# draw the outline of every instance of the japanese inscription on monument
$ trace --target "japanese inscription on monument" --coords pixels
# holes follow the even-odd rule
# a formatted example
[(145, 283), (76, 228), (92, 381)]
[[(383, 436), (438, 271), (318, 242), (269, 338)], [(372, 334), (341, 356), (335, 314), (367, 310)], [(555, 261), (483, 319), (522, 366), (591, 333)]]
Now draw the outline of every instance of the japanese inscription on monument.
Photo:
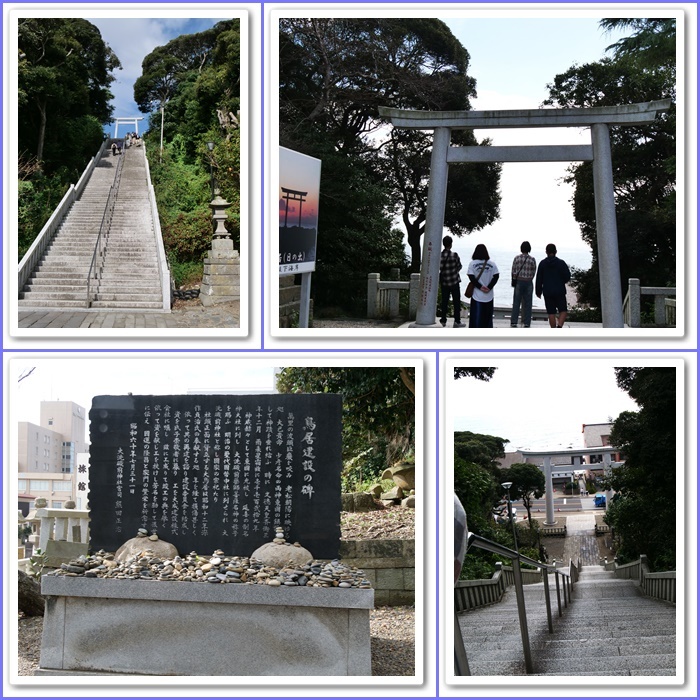
[(91, 512), (91, 549), (113, 551), (143, 528), (174, 544), (181, 554), (189, 552), (210, 553), (219, 548), (231, 554), (246, 555), (275, 536), (275, 526), (282, 526), (288, 541), (298, 541), (320, 559), (337, 557), (340, 535), (341, 397), (334, 395), (244, 395), (95, 396), (90, 414)]

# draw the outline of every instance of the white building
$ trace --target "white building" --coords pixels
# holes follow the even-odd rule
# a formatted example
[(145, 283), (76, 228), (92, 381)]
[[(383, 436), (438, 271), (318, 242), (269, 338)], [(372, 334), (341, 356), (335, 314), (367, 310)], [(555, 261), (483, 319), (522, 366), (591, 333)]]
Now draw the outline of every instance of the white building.
[(65, 501), (74, 500), (78, 508), (86, 508), (87, 502), (77, 491), (78, 454), (88, 452), (88, 445), (86, 439), (86, 410), (82, 407), (70, 401), (43, 401), (40, 407), (40, 426), (27, 422), (18, 422), (18, 507), (25, 516), (36, 498), (44, 497), (51, 508), (62, 508)]

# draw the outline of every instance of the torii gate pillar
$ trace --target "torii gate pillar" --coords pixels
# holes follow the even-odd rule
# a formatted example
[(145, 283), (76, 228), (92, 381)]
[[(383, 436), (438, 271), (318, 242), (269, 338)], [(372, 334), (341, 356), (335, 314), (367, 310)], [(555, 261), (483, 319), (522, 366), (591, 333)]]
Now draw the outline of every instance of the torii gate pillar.
[[(433, 130), (434, 134), (421, 270), (420, 296), (414, 328), (435, 327), (441, 245), (447, 189), (449, 162), (524, 162), (593, 161), (596, 219), (603, 328), (623, 328), (624, 324), (609, 129), (609, 125), (628, 126), (653, 123), (658, 113), (670, 109), (671, 99), (608, 107), (485, 111), (430, 111), (408, 110), (379, 107), (379, 114), (390, 121), (395, 127), (422, 130)], [(589, 127), (591, 131), (591, 146), (482, 146), (450, 147), (451, 129), (525, 128), (523, 127)]]

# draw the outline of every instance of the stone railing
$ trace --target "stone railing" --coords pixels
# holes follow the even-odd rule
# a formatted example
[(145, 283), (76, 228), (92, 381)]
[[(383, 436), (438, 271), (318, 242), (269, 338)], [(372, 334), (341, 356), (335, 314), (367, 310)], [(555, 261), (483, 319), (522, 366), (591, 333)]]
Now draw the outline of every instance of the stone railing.
[(342, 540), (340, 548), (340, 555), (344, 564), (362, 569), (374, 589), (376, 605), (413, 605), (415, 601), (415, 540), (385, 540), (375, 539), (373, 540)]
[(647, 555), (640, 555), (640, 559), (627, 564), (619, 565), (614, 561), (605, 563), (606, 570), (613, 571), (617, 578), (637, 580), (645, 595), (666, 601), (675, 604), (676, 600), (676, 571), (658, 572), (649, 572)]
[(143, 145), (147, 184), (149, 201), (152, 217), (157, 248), (157, 252), (162, 292), (163, 306), (163, 311), (170, 311), (172, 304), (172, 283), (168, 260), (165, 251), (157, 206), (154, 189), (151, 179), (149, 163), (144, 142)]
[(367, 318), (397, 318), (400, 314), (400, 292), (409, 291), (408, 320), (415, 320), (418, 305), (420, 282), (420, 273), (412, 273), (409, 281), (399, 281), (399, 268), (393, 268), (391, 274), (393, 279), (381, 282), (379, 273), (368, 273), (367, 312)]
[[(641, 327), (641, 295), (647, 295), (654, 296), (655, 302), (654, 323), (658, 326), (668, 326), (675, 325), (675, 307), (676, 287), (642, 287), (638, 278), (629, 278), (628, 283), (628, 291), (623, 303), (623, 311), (625, 324), (629, 327), (637, 328)], [(672, 306), (668, 302), (673, 301)], [(668, 322), (672, 319), (673, 323)]]
[(101, 158), (107, 143), (105, 139), (95, 157), (91, 159), (78, 181), (75, 185), (70, 185), (64, 196), (20, 262), (18, 270), (18, 293), (22, 291), (42, 257), (64, 217), (75, 201), (79, 198), (95, 167)]
[(56, 508), (40, 508), (35, 511), (35, 517), (27, 522), (39, 522), (38, 536), (33, 536), (36, 545), (42, 552), (46, 552), (48, 541), (63, 541), (87, 544), (89, 535), (89, 510), (83, 510)]

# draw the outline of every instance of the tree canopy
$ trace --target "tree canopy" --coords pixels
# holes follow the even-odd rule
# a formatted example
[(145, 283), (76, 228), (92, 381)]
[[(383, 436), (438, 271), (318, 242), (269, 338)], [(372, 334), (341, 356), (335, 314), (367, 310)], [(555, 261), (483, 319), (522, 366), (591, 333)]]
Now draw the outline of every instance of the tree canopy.
[(524, 507), (526, 508), (529, 526), (532, 528), (531, 508), (533, 499), (541, 498), (545, 491), (545, 477), (543, 472), (537, 465), (530, 463), (513, 463), (511, 467), (501, 473), (501, 483), (506, 482), (513, 482), (510, 491), (511, 500), (516, 500), (521, 499)]
[[(600, 26), (630, 28), (631, 34), (608, 48), (612, 55), (597, 62), (573, 66), (548, 85), (549, 97), (544, 104), (562, 107), (592, 107), (635, 103), (668, 98), (673, 100), (672, 108), (658, 117), (652, 125), (616, 127), (610, 129), (622, 284), (624, 294), (629, 277), (640, 278), (643, 285), (674, 286), (676, 277), (676, 128), (675, 109), (676, 87), (676, 54), (675, 19), (604, 19)], [(568, 181), (575, 185), (573, 201), (574, 215), (580, 226), (583, 239), (591, 246), (593, 262), (591, 270), (574, 272), (573, 278), (580, 299), (596, 307), (600, 307), (596, 225), (591, 163), (584, 163), (570, 167)]]
[(23, 18), (18, 23), (18, 102), (20, 118), (17, 125), (18, 161), (18, 252), (21, 259), (61, 199), (70, 184), (76, 182), (80, 174), (97, 151), (103, 139), (103, 126), (112, 116), (110, 84), (114, 81), (113, 72), (121, 66), (119, 60), (102, 38), (98, 29), (87, 20), (75, 18)]
[[(211, 244), (211, 212), (208, 205), (211, 199), (210, 168), (222, 195), (232, 205), (227, 211), (226, 227), (236, 241), (240, 235), (240, 134), (239, 130), (240, 86), (240, 20), (233, 19), (219, 22), (211, 28), (198, 33), (178, 36), (163, 46), (157, 47), (144, 58), (141, 75), (134, 84), (134, 98), (142, 111), (151, 111), (150, 130), (146, 135), (149, 160), (166, 250), (170, 258), (171, 268), (178, 284), (196, 281), (202, 276), (202, 260)], [(161, 158), (159, 151), (161, 117), (157, 111), (166, 106), (163, 113), (164, 150)], [(207, 141), (214, 143), (213, 152), (207, 149)]]
[(343, 396), (343, 485), (353, 491), (354, 484), (378, 478), (384, 469), (403, 459), (414, 459), (415, 439), (415, 369), (411, 367), (288, 367), (281, 370), (277, 377), (277, 389), (283, 393), (334, 393)]
[(625, 458), (624, 464), (614, 469), (610, 479), (611, 486), (616, 491), (605, 518), (614, 528), (620, 540), (619, 555), (623, 561), (635, 559), (641, 554), (646, 554), (654, 570), (675, 569), (676, 515), (676, 368), (658, 367), (625, 367), (615, 369), (618, 386), (629, 394), (640, 407), (638, 412), (624, 411), (614, 422), (610, 437), (611, 444), (619, 447)]
[(472, 377), (479, 380), (488, 381), (492, 378), (494, 373), (497, 368), (493, 367), (486, 368), (466, 367), (454, 367), (454, 379), (458, 379), (466, 377)]
[[(279, 84), (280, 106), (280, 145), (322, 159), (319, 235), (314, 299), (324, 301), (327, 288), (337, 297), (353, 293), (363, 298), (367, 271), (386, 272), (391, 267), (405, 267), (402, 234), (392, 229), (392, 218), (398, 216), (406, 228), (412, 251), (412, 270), (420, 267), (420, 237), (423, 231), (430, 142), (425, 136), (390, 130), (377, 114), (380, 106), (426, 109), (469, 109), (469, 98), (475, 95), (475, 81), (467, 75), (469, 55), (443, 22), (437, 19), (339, 18), (280, 20)], [(461, 206), (448, 204), (446, 221), (456, 235), (484, 226), (496, 215), (498, 204), (498, 166), (468, 165), (451, 169), (450, 197), (461, 198)], [(348, 279), (358, 279), (351, 293)], [(344, 290), (334, 283), (345, 278)], [(472, 133), (458, 137), (475, 140)]]

